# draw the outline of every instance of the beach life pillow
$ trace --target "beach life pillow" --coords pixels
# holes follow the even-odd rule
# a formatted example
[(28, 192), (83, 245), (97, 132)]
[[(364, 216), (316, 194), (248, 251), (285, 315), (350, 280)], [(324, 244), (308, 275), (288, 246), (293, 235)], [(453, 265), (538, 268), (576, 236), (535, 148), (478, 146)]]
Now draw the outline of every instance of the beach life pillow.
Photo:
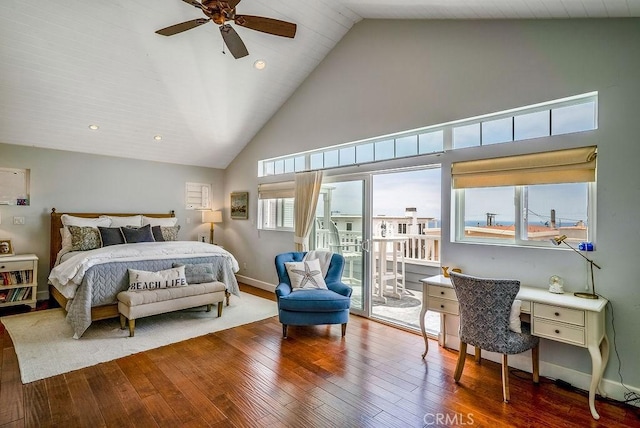
[(131, 269), (128, 269), (129, 279), (129, 286), (128, 291), (139, 291), (159, 289), (178, 287), (183, 287), (188, 285), (185, 274), (185, 269), (183, 265), (179, 267), (155, 272), (154, 272)]
[(177, 217), (165, 217), (159, 218), (143, 216), (142, 219), (142, 224), (145, 225), (158, 226), (169, 227), (176, 226), (178, 220)]
[(212, 263), (183, 264), (177, 263), (173, 263), (173, 268), (184, 266), (185, 270), (185, 274), (188, 284), (198, 284), (202, 283), (215, 282), (216, 280)]
[(151, 226), (149, 225), (139, 227), (120, 227), (126, 243), (156, 242), (151, 231)]
[(292, 291), (295, 291), (305, 289), (327, 289), (327, 286), (324, 280), (318, 259), (314, 259), (300, 262), (286, 262), (285, 266), (291, 282)]
[(113, 227), (120, 227), (133, 226), (138, 227), (142, 226), (142, 215), (126, 216), (117, 216), (101, 215), (100, 218), (106, 218), (111, 221), (110, 226)]
[(69, 226), (68, 228), (71, 235), (71, 247), (70, 251), (85, 251), (100, 248), (102, 245), (100, 234), (98, 229), (94, 227), (84, 226)]

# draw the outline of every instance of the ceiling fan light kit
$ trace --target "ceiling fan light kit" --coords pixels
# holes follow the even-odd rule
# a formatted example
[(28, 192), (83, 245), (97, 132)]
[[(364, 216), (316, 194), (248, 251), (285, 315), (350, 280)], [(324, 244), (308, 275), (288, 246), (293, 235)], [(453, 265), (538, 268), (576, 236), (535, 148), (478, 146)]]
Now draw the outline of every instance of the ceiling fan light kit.
[(248, 55), (248, 50), (234, 28), (228, 22), (232, 22), (237, 25), (257, 31), (283, 37), (294, 38), (297, 28), (296, 24), (271, 18), (257, 16), (236, 14), (236, 7), (240, 0), (221, 1), (217, 0), (203, 0), (201, 3), (195, 0), (181, 0), (201, 10), (208, 17), (195, 19), (170, 26), (156, 31), (156, 33), (165, 36), (171, 36), (191, 29), (212, 21), (218, 25), (224, 42), (234, 58), (238, 59)]

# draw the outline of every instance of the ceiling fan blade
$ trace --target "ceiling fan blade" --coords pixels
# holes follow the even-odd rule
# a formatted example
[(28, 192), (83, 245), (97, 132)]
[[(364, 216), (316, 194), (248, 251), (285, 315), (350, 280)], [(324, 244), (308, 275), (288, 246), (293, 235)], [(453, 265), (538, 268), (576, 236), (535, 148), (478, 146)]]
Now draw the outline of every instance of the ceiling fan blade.
[(165, 36), (170, 36), (196, 27), (207, 23), (210, 19), (203, 18), (200, 18), (173, 25), (156, 31), (156, 33)]
[(235, 30), (228, 24), (220, 25), (220, 31), (224, 41), (229, 50), (233, 56), (237, 59), (244, 57), (248, 55), (248, 51), (246, 47), (241, 39)]
[(202, 4), (195, 0), (183, 0), (184, 2), (189, 4), (197, 8), (202, 9)]
[(262, 32), (278, 36), (294, 38), (297, 28), (296, 24), (271, 18), (247, 15), (235, 15), (234, 22), (238, 25), (251, 29)]

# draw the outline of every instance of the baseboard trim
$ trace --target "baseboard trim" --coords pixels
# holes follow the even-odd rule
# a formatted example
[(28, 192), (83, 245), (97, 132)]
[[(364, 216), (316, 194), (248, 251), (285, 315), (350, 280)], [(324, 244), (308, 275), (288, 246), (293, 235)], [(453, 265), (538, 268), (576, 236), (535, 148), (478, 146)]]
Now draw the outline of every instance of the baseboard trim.
[(236, 275), (236, 279), (240, 282), (247, 285), (267, 291), (274, 292), (276, 287), (275, 285), (262, 281), (249, 277), (241, 275)]
[[(552, 379), (560, 379), (581, 390), (588, 391), (591, 383), (591, 374), (578, 371), (562, 366), (540, 360), (540, 376)], [(640, 388), (626, 385), (624, 386), (619, 382), (603, 378), (600, 385), (605, 397), (622, 402), (625, 400), (625, 394), (630, 391), (640, 395)], [(525, 372), (530, 373), (532, 369), (531, 364), (531, 357), (530, 350), (524, 353), (509, 356), (509, 366), (521, 370)], [(459, 350), (459, 337), (447, 334), (447, 347), (455, 350)], [(486, 351), (482, 351), (482, 357), (497, 363), (501, 365), (501, 357), (499, 354)], [(470, 346), (468, 350), (469, 355), (474, 353), (474, 348)], [(640, 402), (628, 403), (640, 408)]]

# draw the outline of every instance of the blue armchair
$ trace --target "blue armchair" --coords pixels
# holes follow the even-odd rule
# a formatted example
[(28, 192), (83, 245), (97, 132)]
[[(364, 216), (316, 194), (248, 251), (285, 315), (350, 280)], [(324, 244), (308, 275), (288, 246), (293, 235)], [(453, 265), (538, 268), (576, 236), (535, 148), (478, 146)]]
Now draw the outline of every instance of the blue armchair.
[(285, 266), (286, 262), (302, 262), (306, 252), (290, 252), (276, 255), (275, 264), (280, 284), (275, 289), (279, 313), (279, 319), (283, 327), (283, 338), (287, 338), (287, 325), (307, 325), (342, 324), (342, 336), (345, 337), (346, 327), (349, 317), (350, 299), (352, 288), (341, 282), (345, 261), (341, 254), (332, 254), (325, 280), (328, 289), (300, 289), (292, 292), (291, 282)]

